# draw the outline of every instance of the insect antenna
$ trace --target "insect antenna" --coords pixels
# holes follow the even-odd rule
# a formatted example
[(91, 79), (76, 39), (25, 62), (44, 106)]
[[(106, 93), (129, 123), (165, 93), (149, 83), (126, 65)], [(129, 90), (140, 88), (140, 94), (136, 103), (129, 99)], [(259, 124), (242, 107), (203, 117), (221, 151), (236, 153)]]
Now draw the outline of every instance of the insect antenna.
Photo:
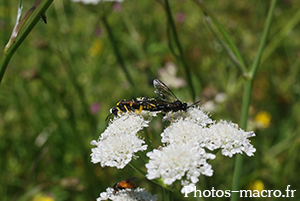
[(188, 108), (192, 107), (200, 103), (202, 101), (200, 100), (192, 104), (187, 107)]

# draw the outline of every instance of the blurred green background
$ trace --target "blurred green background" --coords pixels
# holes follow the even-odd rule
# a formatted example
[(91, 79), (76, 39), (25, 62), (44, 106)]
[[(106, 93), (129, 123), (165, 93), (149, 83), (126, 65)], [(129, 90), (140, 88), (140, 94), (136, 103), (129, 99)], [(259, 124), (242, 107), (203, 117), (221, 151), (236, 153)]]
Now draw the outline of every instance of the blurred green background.
[[(156, 1), (132, 1), (126, 0), (121, 4), (106, 3), (106, 5), (91, 6), (65, 1), (55, 0), (46, 13), (48, 23), (39, 22), (13, 56), (0, 86), (0, 177), (1, 185), (0, 192), (1, 200), (41, 200), (47, 196), (56, 200), (94, 200), (108, 187), (121, 180), (134, 176), (140, 177), (134, 183), (159, 196), (159, 201), (163, 198), (162, 189), (144, 178), (129, 167), (122, 170), (111, 168), (104, 168), (90, 162), (91, 141), (98, 138), (108, 124), (104, 120), (119, 99), (129, 99), (142, 96), (154, 97), (153, 78), (161, 78), (182, 101), (193, 102), (187, 83), (187, 76), (180, 61), (173, 56), (168, 45), (166, 14), (162, 6)], [(300, 99), (300, 37), (299, 16), (300, 0), (282, 0), (277, 2), (271, 29), (263, 57), (255, 79), (248, 121), (248, 130), (254, 130), (257, 136), (251, 139), (252, 143), (257, 150), (254, 157), (244, 157), (243, 175), (241, 182), (241, 189), (259, 189), (263, 185), (266, 190), (285, 190), (287, 185), (291, 185), (290, 189), (298, 190), (295, 195), (300, 200), (300, 130)], [(191, 70), (192, 82), (195, 88), (196, 100), (201, 99), (202, 106), (216, 120), (224, 119), (239, 123), (241, 114), (243, 79), (205, 23), (202, 10), (191, 1), (185, 0), (171, 0), (170, 5), (185, 57)], [(256, 54), (267, 14), (270, 1), (229, 1), (203, 1), (230, 35), (244, 57), (246, 64), (250, 66)], [(216, 160), (210, 162), (214, 170), (214, 175), (210, 178), (201, 176), (197, 189), (204, 190), (214, 188), (218, 190), (230, 190), (232, 181), (234, 158), (224, 158), (218, 152)], [(0, 56), (9, 39), (15, 22), (18, 4), (18, 0), (0, 1)], [(106, 10), (113, 5), (111, 13), (106, 16), (128, 72), (132, 78), (133, 86), (129, 81), (119, 63), (106, 29), (100, 16), (102, 10)], [(157, 143), (164, 126), (159, 116), (152, 123), (149, 132)], [(26, 0), (24, 4), (24, 14), (34, 5), (35, 0)], [(182, 200), (183, 196), (179, 192), (180, 186), (176, 184), (175, 200)], [(239, 200), (260, 200), (252, 198), (242, 198)], [(277, 200), (273, 197), (261, 200)], [(184, 198), (184, 200), (198, 200), (193, 198)], [(217, 198), (222, 201), (229, 198)], [(209, 201), (215, 198), (204, 198)]]

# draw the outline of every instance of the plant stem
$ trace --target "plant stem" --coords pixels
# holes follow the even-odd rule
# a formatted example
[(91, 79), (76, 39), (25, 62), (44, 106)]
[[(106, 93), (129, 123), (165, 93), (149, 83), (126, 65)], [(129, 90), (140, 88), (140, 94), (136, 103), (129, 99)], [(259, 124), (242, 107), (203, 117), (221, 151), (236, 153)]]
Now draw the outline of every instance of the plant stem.
[(153, 145), (150, 138), (149, 133), (146, 127), (144, 130), (145, 140), (146, 144), (147, 142), (148, 148), (148, 152), (152, 151), (154, 149), (153, 146)]
[[(250, 102), (251, 96), (252, 84), (252, 80), (248, 79), (246, 79), (244, 85), (243, 103), (242, 108), (242, 113), (240, 125), (241, 128), (246, 129), (247, 124), (247, 120)], [(239, 154), (238, 154), (235, 159), (234, 173), (233, 176), (232, 187), (231, 191), (237, 191), (241, 188), (239, 188), (240, 180), (242, 172), (243, 160), (243, 156)], [(238, 197), (239, 194), (237, 193), (233, 193), (231, 197), (231, 201), (236, 201)]]
[(163, 189), (164, 197), (164, 201), (171, 201), (172, 199), (172, 192), (164, 188)]
[(256, 55), (255, 59), (253, 63), (250, 71), (250, 75), (252, 79), (253, 82), (255, 75), (260, 63), (260, 61), (267, 39), (269, 33), (272, 20), (273, 14), (277, 0), (272, 0), (271, 3), (268, 15), (266, 21), (266, 22), (263, 33), (261, 40), (259, 45), (258, 52)]
[(229, 48), (233, 53), (237, 59), (239, 61), (242, 68), (246, 69), (246, 66), (244, 61), (237, 47), (233, 41), (230, 37), (230, 36), (226, 31), (221, 25), (211, 11), (203, 4), (201, 0), (193, 0), (204, 12), (205, 15), (209, 16), (211, 20), (217, 28), (221, 34), (224, 38), (226, 42), (226, 43), (229, 47)]
[(121, 67), (124, 72), (127, 79), (134, 88), (134, 83), (128, 71), (124, 61), (118, 48), (117, 45), (115, 38), (113, 34), (110, 26), (105, 15), (103, 15), (101, 19), (102, 19), (104, 25), (108, 33), (109, 38), (113, 47), (113, 49), (117, 58), (118, 61), (121, 66)]
[[(258, 67), (260, 63), (260, 59), (265, 45), (270, 28), (272, 20), (272, 18), (276, 3), (277, 0), (272, 0), (271, 3), (269, 11), (263, 33), (259, 46), (258, 51), (252, 66), (250, 70), (250, 75), (249, 79), (246, 78), (244, 82), (244, 89), (243, 100), (242, 113), (241, 120), (240, 124), (241, 128), (246, 130), (247, 126), (247, 120), (250, 103), (253, 83)], [(234, 173), (232, 187), (231, 191), (238, 191), (239, 189), (239, 185), (242, 172), (242, 165), (243, 159), (241, 155), (237, 155), (236, 157)], [(231, 201), (236, 201), (238, 197), (239, 193), (234, 193), (231, 197)]]
[[(173, 191), (171, 186), (166, 185), (163, 181), (162, 179), (154, 179), (150, 180), (150, 181), (161, 186), (167, 191)], [(147, 173), (137, 166), (137, 164), (136, 166), (132, 160), (129, 164), (129, 166), (139, 173), (145, 177), (146, 177), (146, 175)]]
[[(171, 26), (171, 28), (175, 42), (175, 43), (178, 48), (179, 53), (180, 57), (180, 59), (184, 67), (186, 74), (188, 82), (188, 83), (192, 97), (193, 101), (195, 101), (195, 93), (194, 88), (192, 82), (190, 70), (185, 58), (183, 54), (182, 47), (180, 42), (178, 36), (175, 26), (172, 16), (171, 11), (168, 0), (165, 0), (165, 8), (168, 19), (168, 21)], [(175, 56), (176, 58), (176, 55)]]
[(286, 21), (284, 27), (274, 36), (270, 42), (266, 47), (262, 56), (261, 63), (262, 63), (268, 59), (281, 43), (292, 31), (299, 24), (300, 20), (300, 8), (290, 19)]
[(34, 5), (27, 13), (21, 21), (17, 26), (18, 27), (12, 31), (14, 32), (12, 35), (8, 43), (5, 48), (3, 57), (2, 58), (0, 64), (0, 84), (2, 80), (6, 69), (10, 60), (14, 53), (28, 35), (32, 30), (38, 22), (40, 19), (42, 14), (46, 12), (46, 11), (53, 1), (54, 0), (37, 0)]
[[(232, 62), (234, 64), (235, 64), (238, 69), (245, 78), (249, 76), (247, 70), (245, 66), (242, 62), (243, 62), (243, 60), (239, 60), (233, 52), (221, 39), (213, 28), (212, 26), (211, 19), (207, 14), (205, 17), (205, 19), (207, 24), (209, 28), (215, 36), (221, 45), (224, 49), (229, 58)], [(238, 55), (240, 55), (239, 53)]]
[(146, 172), (141, 169), (131, 161), (129, 164), (131, 168), (132, 168), (139, 173), (144, 176), (146, 176)]

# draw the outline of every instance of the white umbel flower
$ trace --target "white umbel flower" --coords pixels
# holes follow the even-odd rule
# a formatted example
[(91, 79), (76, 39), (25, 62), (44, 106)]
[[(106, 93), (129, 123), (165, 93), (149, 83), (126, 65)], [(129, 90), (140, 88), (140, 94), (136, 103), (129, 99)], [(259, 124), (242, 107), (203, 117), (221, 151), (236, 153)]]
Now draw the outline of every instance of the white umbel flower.
[(70, 1), (77, 2), (82, 2), (84, 4), (91, 4), (95, 5), (102, 1), (111, 1), (118, 2), (122, 2), (125, 0), (72, 0)]
[(204, 139), (207, 137), (205, 130), (205, 128), (188, 119), (180, 119), (176, 122), (171, 124), (171, 125), (165, 129), (161, 135), (162, 139), (161, 138), (162, 143), (173, 144), (183, 143), (187, 143), (191, 145), (199, 145), (204, 142), (208, 140)]
[(143, 118), (137, 115), (133, 114), (127, 114), (122, 116), (111, 122), (111, 123), (101, 136), (98, 141), (92, 140), (91, 144), (98, 147), (92, 148), (92, 153), (91, 155), (93, 163), (99, 163), (103, 167), (108, 166), (112, 167), (116, 167), (120, 169), (124, 168), (132, 159), (132, 157), (135, 157), (134, 153), (145, 150), (147, 149), (147, 145), (142, 144), (146, 143), (135, 134), (144, 127), (148, 126), (148, 121), (143, 120)]
[(100, 163), (102, 167), (108, 166), (112, 167), (116, 167), (119, 169), (123, 169), (131, 160), (135, 156), (134, 153), (147, 149), (147, 145), (143, 145), (144, 141), (140, 139), (135, 135), (129, 134), (118, 134), (109, 136), (104, 140), (98, 142), (92, 141), (93, 145), (97, 145), (97, 147), (92, 149), (92, 155), (91, 153), (93, 163)]
[(242, 154), (243, 152), (247, 154), (249, 156), (253, 156), (253, 154), (257, 150), (250, 144), (250, 140), (248, 138), (255, 136), (255, 135), (254, 131), (246, 132), (239, 128), (237, 124), (231, 123), (229, 123), (225, 121), (220, 121), (206, 129), (207, 135), (210, 136), (211, 140), (207, 148), (209, 148), (212, 150), (220, 148), (222, 149), (222, 154), (226, 156), (232, 157), (234, 154), (238, 153)]
[(171, 125), (165, 129), (161, 135), (163, 143), (172, 144), (184, 143), (188, 143), (192, 146), (199, 146), (208, 149), (212, 151), (217, 149), (221, 149), (223, 155), (231, 157), (235, 154), (238, 153), (242, 154), (244, 152), (249, 156), (253, 156), (256, 149), (250, 143), (249, 137), (255, 136), (254, 131), (246, 132), (239, 128), (237, 124), (229, 123), (225, 121), (221, 121), (215, 124), (212, 124), (208, 127), (203, 127), (188, 118), (183, 119), (179, 119), (177, 122), (171, 123)]
[(109, 125), (104, 132), (104, 133), (101, 134), (100, 140), (105, 139), (106, 137), (111, 135), (124, 133), (131, 134), (135, 134), (140, 130), (145, 127), (148, 127), (148, 125), (150, 121), (147, 121), (142, 117), (141, 116), (134, 113), (128, 114), (130, 113), (125, 113), (121, 116), (113, 119), (115, 120), (111, 121)]
[(202, 108), (198, 107), (191, 107), (184, 111), (179, 111), (174, 113), (172, 112), (167, 113), (163, 119), (165, 121), (175, 122), (183, 118), (185, 119), (196, 123), (203, 127), (213, 123), (215, 122), (204, 112)]
[(151, 152), (148, 152), (147, 155), (150, 159), (148, 164), (146, 164), (147, 172), (146, 178), (150, 179), (162, 178), (165, 184), (170, 185), (177, 180), (181, 180), (185, 175), (187, 180), (193, 183), (198, 183), (198, 177), (202, 174), (208, 176), (212, 176), (213, 172), (211, 165), (206, 162), (207, 159), (214, 159), (215, 155), (211, 154), (207, 154), (204, 149), (197, 146), (192, 146), (187, 143), (181, 143), (177, 144), (172, 144), (159, 150), (156, 149)]
[(210, 118), (209, 117), (207, 113), (203, 111), (203, 109), (199, 107), (190, 107), (192, 108), (188, 108), (188, 110), (186, 112), (186, 119), (194, 122), (202, 126), (206, 126), (211, 124), (215, 122)]
[(106, 189), (106, 192), (103, 192), (101, 193), (99, 198), (97, 198), (97, 201), (105, 200), (120, 201), (157, 201), (157, 195), (153, 195), (143, 188), (139, 188), (139, 187), (133, 190), (131, 189), (125, 189), (118, 191), (114, 196), (113, 193), (114, 189), (110, 187)]

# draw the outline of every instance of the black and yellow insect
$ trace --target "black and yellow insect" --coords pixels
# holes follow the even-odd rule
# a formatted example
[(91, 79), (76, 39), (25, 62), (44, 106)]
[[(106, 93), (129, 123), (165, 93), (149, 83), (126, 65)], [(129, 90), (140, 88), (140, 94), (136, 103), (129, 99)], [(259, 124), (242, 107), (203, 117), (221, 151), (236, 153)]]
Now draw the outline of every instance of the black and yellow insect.
[(116, 107), (114, 107), (110, 109), (110, 113), (107, 117), (106, 120), (112, 115), (117, 116), (119, 112), (120, 113), (126, 112), (130, 113), (132, 112), (141, 113), (142, 110), (153, 111), (158, 111), (160, 110), (155, 110), (156, 104), (155, 106), (155, 102), (152, 102), (156, 99), (155, 98), (143, 97), (141, 98), (139, 98), (131, 100), (121, 100), (117, 102)]
[[(185, 111), (189, 108), (199, 103), (200, 101), (195, 102), (194, 104), (190, 105), (184, 102), (181, 102), (174, 94), (164, 83), (157, 79), (153, 80), (153, 84), (155, 88), (155, 92), (158, 96), (155, 98), (145, 97), (129, 100), (121, 100), (117, 102), (116, 107), (114, 107), (110, 109), (110, 113), (107, 117), (106, 120), (113, 115), (117, 117), (118, 113), (123, 113), (127, 112), (129, 113), (133, 112), (137, 113), (141, 113), (142, 110), (144, 110), (152, 112), (158, 112), (167, 113), (171, 111), (174, 112), (180, 111)], [(171, 101), (172, 102), (167, 101), (166, 98), (168, 96)]]
[(135, 184), (134, 184), (131, 182), (130, 181), (137, 179), (136, 177), (133, 177), (126, 179), (119, 182), (114, 185), (113, 188), (114, 189), (113, 194), (114, 195), (121, 190), (126, 189), (133, 189), (135, 188)]

